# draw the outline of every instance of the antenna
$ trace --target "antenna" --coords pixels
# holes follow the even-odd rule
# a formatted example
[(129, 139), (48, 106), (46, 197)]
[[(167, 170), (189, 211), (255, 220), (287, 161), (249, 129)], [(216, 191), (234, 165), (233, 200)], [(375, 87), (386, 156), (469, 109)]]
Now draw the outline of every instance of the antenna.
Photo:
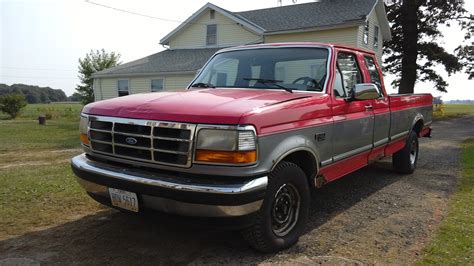
[(277, 0), (277, 6), (282, 6), (282, 0)]

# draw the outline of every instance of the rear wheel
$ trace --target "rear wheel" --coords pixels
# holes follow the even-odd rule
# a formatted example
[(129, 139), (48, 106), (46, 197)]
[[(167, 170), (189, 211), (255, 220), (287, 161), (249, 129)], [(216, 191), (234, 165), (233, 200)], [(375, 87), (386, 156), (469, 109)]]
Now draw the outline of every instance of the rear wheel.
[(306, 176), (300, 167), (293, 163), (284, 161), (278, 165), (269, 177), (269, 182), (264, 200), (261, 208), (256, 214), (252, 226), (243, 230), (243, 235), (252, 247), (262, 252), (273, 252), (287, 248), (291, 246), (297, 242), (304, 229), (307, 219), (310, 201), (309, 187), (307, 181)]
[(392, 158), (393, 166), (396, 171), (402, 174), (409, 174), (413, 173), (416, 168), (419, 150), (419, 146), (417, 133), (414, 131), (412, 131), (409, 136), (406, 143), (405, 147), (401, 150), (395, 153)]

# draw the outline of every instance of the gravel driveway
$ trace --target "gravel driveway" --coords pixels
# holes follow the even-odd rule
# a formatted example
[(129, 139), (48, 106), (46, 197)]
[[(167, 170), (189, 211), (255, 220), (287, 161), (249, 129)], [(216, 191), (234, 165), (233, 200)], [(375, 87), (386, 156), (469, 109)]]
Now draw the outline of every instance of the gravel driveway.
[(178, 219), (162, 215), (150, 217), (130, 216), (111, 210), (85, 217), (72, 222), (0, 242), (0, 264), (22, 262), (26, 264), (38, 262), (48, 264), (118, 264), (122, 265), (145, 264), (260, 263), (312, 264), (316, 262), (341, 265), (372, 264), (409, 264), (415, 261), (442, 218), (446, 215), (448, 199), (455, 189), (459, 173), (459, 144), (466, 138), (474, 135), (474, 116), (434, 122), (433, 139), (422, 138), (417, 172), (404, 177), (392, 172), (390, 160), (378, 162), (326, 186), (315, 193), (307, 231), (296, 246), (277, 254), (263, 255), (248, 248), (238, 233), (230, 230), (216, 229), (211, 225), (193, 220)]

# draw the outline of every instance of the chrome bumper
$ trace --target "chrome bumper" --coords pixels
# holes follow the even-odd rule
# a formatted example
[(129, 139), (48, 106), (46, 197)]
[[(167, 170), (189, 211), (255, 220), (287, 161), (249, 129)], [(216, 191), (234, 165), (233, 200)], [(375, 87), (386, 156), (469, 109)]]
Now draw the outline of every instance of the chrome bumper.
[[(221, 185), (211, 184), (187, 183), (181, 182), (152, 173), (134, 170), (91, 160), (83, 154), (75, 157), (71, 160), (71, 165), (82, 187), (90, 193), (100, 196), (108, 198), (108, 187), (114, 187), (114, 182), (126, 183), (133, 186), (138, 185), (145, 188), (149, 191), (154, 189), (165, 190), (169, 193), (191, 193), (197, 200), (203, 196), (211, 197), (215, 199), (212, 204), (197, 202), (190, 200), (185, 201), (160, 196), (159, 193), (149, 194), (136, 191), (132, 188), (125, 187), (124, 190), (135, 192), (141, 196), (141, 204), (147, 208), (165, 212), (189, 216), (218, 217), (240, 216), (252, 213), (259, 210), (263, 202), (263, 198), (258, 199), (251, 202), (245, 202), (241, 204), (219, 204), (219, 197), (239, 197), (265, 190), (267, 185), (268, 180), (267, 176), (257, 178), (244, 182)], [(107, 180), (108, 184), (102, 184), (90, 177), (99, 177)]]

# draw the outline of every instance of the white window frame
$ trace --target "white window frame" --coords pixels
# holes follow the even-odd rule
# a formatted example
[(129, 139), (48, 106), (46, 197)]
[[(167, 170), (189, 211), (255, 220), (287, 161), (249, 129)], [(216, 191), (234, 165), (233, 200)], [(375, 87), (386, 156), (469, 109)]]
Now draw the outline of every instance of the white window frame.
[[(165, 78), (151, 78), (150, 81), (150, 90), (151, 92), (155, 92), (164, 91), (165, 89)], [(153, 91), (152, 85), (152, 81), (155, 80), (162, 80), (162, 89), (158, 91)]]
[[(206, 26), (206, 37), (205, 35), (206, 42), (206, 46), (216, 46), (218, 42), (218, 37), (217, 30), (218, 32), (217, 25), (218, 24), (209, 24), (207, 25)], [(215, 43), (212, 44), (208, 42), (209, 40), (209, 35), (210, 37), (209, 30), (208, 31), (209, 27), (210, 26), (215, 26)]]
[(117, 79), (116, 86), (117, 90), (117, 94), (120, 98), (121, 97), (120, 95), (120, 91), (124, 91), (125, 90), (120, 90), (119, 85), (120, 81), (127, 81), (127, 89), (128, 95), (131, 95), (130, 80), (131, 79)]
[(379, 27), (376, 25), (374, 25), (374, 31), (373, 44), (374, 50), (378, 50), (379, 46)]
[(363, 33), (363, 41), (362, 39), (363, 44), (368, 45), (369, 41), (369, 37), (370, 27), (369, 20), (367, 20), (365, 26), (364, 24)]

